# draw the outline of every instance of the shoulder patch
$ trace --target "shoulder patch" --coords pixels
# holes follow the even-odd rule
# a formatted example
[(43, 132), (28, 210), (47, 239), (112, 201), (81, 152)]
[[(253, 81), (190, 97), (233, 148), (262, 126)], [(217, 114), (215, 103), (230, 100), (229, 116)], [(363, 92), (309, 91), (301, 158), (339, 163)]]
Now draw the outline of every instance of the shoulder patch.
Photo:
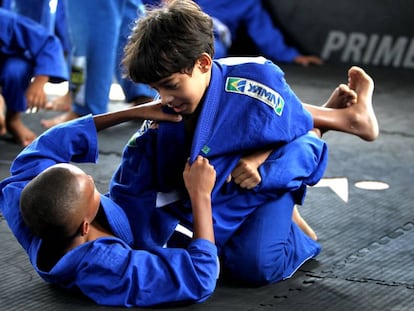
[(139, 132), (135, 132), (130, 138), (128, 141), (127, 146), (130, 147), (135, 147), (136, 145), (136, 140), (140, 135), (140, 133)]
[(135, 147), (137, 138), (138, 138), (144, 134), (147, 130), (151, 128), (152, 122), (151, 120), (144, 120), (140, 128), (132, 136), (127, 143), (128, 147)]
[(274, 110), (277, 115), (281, 116), (283, 111), (284, 105), (284, 101), (280, 94), (274, 90), (267, 86), (256, 81), (248, 79), (236, 77), (228, 77), (226, 81), (225, 89), (227, 93), (228, 92), (236, 93), (248, 96), (259, 100), (269, 106)]

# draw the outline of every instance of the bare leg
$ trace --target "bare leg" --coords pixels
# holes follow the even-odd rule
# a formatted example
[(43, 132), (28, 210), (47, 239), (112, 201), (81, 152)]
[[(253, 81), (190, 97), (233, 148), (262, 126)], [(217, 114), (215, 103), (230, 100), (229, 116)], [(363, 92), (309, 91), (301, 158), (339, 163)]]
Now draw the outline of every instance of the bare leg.
[(24, 125), (21, 119), (20, 112), (7, 112), (6, 115), (6, 123), (8, 131), (11, 133), (14, 138), (16, 142), (24, 147), (30, 144), (37, 136), (36, 134)]
[(316, 241), (317, 240), (317, 236), (313, 229), (311, 228), (307, 222), (303, 219), (298, 210), (297, 204), (296, 206), (295, 204), (292, 215), (292, 219), (304, 233), (314, 240)]
[(6, 122), (5, 111), (6, 113), (6, 105), (3, 97), (0, 93), (0, 136), (4, 135), (7, 133)]
[(341, 85), (334, 91), (329, 99), (322, 108), (312, 105), (304, 104), (306, 109), (311, 113), (314, 119), (314, 123), (315, 127), (321, 130), (322, 134), (330, 129), (355, 135), (367, 141), (374, 141), (377, 137), (379, 132), (378, 123), (372, 105), (372, 98), (374, 87), (374, 83), (371, 77), (360, 68), (355, 66), (349, 69), (348, 74), (348, 85)]
[(59, 97), (47, 103), (46, 104), (44, 108), (45, 110), (62, 111), (70, 111), (71, 109), (72, 100), (72, 96), (70, 92), (69, 91), (64, 95)]
[(54, 126), (55, 125), (68, 121), (75, 119), (79, 117), (79, 115), (72, 111), (69, 111), (55, 117), (51, 119), (41, 120), (41, 125), (46, 128), (50, 128)]

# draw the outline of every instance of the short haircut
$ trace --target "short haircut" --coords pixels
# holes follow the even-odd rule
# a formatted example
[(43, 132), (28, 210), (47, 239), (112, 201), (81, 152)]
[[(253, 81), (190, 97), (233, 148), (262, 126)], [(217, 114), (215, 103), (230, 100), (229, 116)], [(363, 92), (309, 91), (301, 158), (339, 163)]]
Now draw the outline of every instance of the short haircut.
[(175, 73), (191, 73), (196, 61), (203, 53), (208, 53), (212, 58), (214, 54), (214, 44), (213, 23), (211, 17), (202, 11), (200, 7), (192, 0), (173, 0), (167, 2), (162, 6), (149, 9), (146, 15), (138, 19), (126, 46), (124, 58), (122, 62), (126, 76), (139, 83), (154, 83)]
[(72, 219), (75, 219), (79, 201), (79, 185), (75, 177), (69, 169), (61, 167), (52, 167), (41, 173), (26, 185), (21, 194), (20, 201), (20, 209), (23, 220), (33, 234), (45, 240), (55, 241), (65, 241), (76, 233), (76, 227), (81, 224), (74, 224)]

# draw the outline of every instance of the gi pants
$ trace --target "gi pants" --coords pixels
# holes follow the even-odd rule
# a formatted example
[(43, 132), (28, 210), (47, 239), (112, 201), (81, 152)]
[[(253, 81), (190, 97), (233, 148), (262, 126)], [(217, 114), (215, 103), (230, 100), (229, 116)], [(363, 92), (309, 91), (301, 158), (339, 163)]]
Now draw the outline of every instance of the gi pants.
[[(278, 199), (267, 203), (257, 208), (246, 220), (232, 237), (222, 250), (223, 268), (223, 272), (232, 278), (253, 285), (261, 285), (276, 282), (290, 277), (298, 269), (297, 264), (298, 260), (303, 263), (309, 259), (319, 254), (320, 250), (319, 244), (311, 239), (299, 229), (292, 219), (293, 208), (295, 203), (291, 192), (287, 192)], [(308, 256), (303, 258), (293, 258), (301, 255)]]
[(26, 110), (27, 104), (25, 93), (30, 83), (33, 73), (33, 65), (29, 61), (19, 57), (12, 57), (10, 56), (4, 59), (0, 59), (0, 85), (2, 89), (2, 94), (6, 102), (8, 112), (22, 112)]

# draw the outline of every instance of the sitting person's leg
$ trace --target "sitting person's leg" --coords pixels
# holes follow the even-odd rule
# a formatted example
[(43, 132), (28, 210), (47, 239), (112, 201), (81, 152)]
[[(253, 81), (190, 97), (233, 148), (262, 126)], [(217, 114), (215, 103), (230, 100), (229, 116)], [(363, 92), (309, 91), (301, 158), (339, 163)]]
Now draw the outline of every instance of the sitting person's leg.
[(36, 134), (31, 130), (22, 122), (21, 115), (22, 112), (26, 111), (27, 107), (27, 103), (25, 93), (30, 83), (32, 72), (31, 65), (25, 60), (18, 58), (9, 58), (3, 62), (3, 71), (1, 72), (0, 83), (2, 86), (2, 94), (4, 98), (6, 109), (5, 121), (7, 130), (13, 137), (17, 143), (23, 146), (27, 146), (29, 144), (36, 138)]
[(297, 204), (296, 206), (295, 204), (292, 215), (292, 219), (304, 233), (314, 240), (316, 241), (317, 240), (317, 236), (315, 232), (312, 228), (301, 215), (299, 212)]
[(62, 111), (71, 111), (72, 97), (71, 93), (68, 89), (67, 93), (52, 100), (48, 102), (45, 106), (45, 110)]
[(374, 83), (371, 77), (365, 71), (358, 67), (354, 66), (349, 69), (348, 74), (348, 85), (343, 84), (336, 88), (326, 103), (321, 107), (305, 104), (305, 108), (312, 114), (315, 128), (319, 129), (322, 134), (330, 130), (338, 131), (355, 135), (367, 141), (372, 141), (376, 139), (379, 133), (378, 123), (372, 105), (372, 99), (374, 88)]
[[(320, 138), (327, 130), (333, 130), (354, 135), (368, 141), (376, 140), (379, 131), (376, 117), (372, 105), (372, 98), (374, 87), (374, 83), (371, 77), (364, 72), (361, 68), (353, 66), (348, 72), (348, 85), (342, 84), (336, 88), (328, 100), (323, 107), (305, 104), (306, 108), (312, 115), (314, 119), (315, 131)], [(229, 181), (232, 179), (243, 188), (251, 189), (258, 185), (261, 181), (261, 177), (257, 168), (267, 159), (272, 150), (262, 150), (250, 155), (244, 156), (235, 169), (229, 177)], [(316, 240), (317, 236), (314, 231), (300, 214), (297, 206), (293, 207), (292, 220), (311, 238)]]
[(263, 285), (280, 281), (291, 276), (305, 261), (316, 256), (320, 251), (319, 244), (307, 236), (292, 220), (292, 213), (295, 203), (292, 194), (288, 192), (281, 195), (278, 199), (258, 207), (248, 218), (222, 249), (223, 274), (233, 280), (251, 285)]

